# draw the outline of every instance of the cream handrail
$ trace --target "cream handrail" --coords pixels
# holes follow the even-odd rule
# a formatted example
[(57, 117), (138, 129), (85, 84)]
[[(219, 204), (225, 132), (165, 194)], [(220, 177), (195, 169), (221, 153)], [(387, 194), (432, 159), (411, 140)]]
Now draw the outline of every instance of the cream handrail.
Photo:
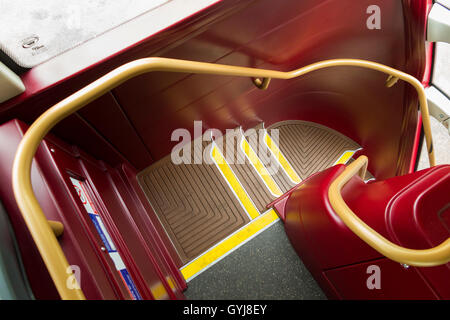
[(29, 230), (39, 250), (59, 293), (63, 299), (85, 299), (82, 290), (68, 288), (66, 284), (69, 264), (57, 240), (33, 191), (31, 181), (31, 167), (33, 158), (38, 147), (45, 135), (60, 121), (113, 88), (133, 77), (143, 73), (158, 71), (206, 74), (260, 78), (254, 83), (265, 90), (270, 78), (281, 79), (291, 79), (313, 71), (329, 67), (344, 66), (352, 66), (366, 68), (382, 72), (410, 83), (418, 92), (430, 164), (433, 166), (435, 161), (434, 156), (427, 103), (421, 83), (410, 75), (384, 65), (364, 60), (350, 59), (340, 59), (321, 61), (289, 72), (285, 72), (207, 63), (161, 58), (144, 58), (126, 64), (110, 72), (53, 106), (40, 116), (30, 127), (25, 134), (18, 148), (13, 165), (13, 187), (16, 200)]
[(422, 267), (435, 266), (445, 264), (450, 261), (450, 237), (435, 248), (418, 250), (405, 248), (397, 245), (388, 240), (374, 230), (359, 218), (346, 204), (341, 195), (341, 191), (345, 184), (362, 169), (367, 168), (368, 158), (365, 156), (361, 156), (346, 167), (342, 173), (333, 181), (329, 188), (328, 195), (330, 203), (334, 210), (346, 225), (357, 235), (374, 249), (390, 259), (403, 264)]

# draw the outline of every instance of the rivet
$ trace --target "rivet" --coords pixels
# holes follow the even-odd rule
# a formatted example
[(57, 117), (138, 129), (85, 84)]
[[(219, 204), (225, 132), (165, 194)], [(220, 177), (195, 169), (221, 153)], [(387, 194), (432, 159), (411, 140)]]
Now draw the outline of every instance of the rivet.
[(31, 47), (39, 41), (39, 37), (37, 36), (30, 36), (22, 41), (22, 47), (25, 48), (29, 48)]

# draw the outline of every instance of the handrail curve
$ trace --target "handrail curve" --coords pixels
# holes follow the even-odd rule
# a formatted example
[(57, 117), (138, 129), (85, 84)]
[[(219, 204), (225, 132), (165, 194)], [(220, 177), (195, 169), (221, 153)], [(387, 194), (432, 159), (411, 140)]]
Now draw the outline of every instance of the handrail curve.
[(420, 249), (420, 250), (404, 248), (392, 242), (385, 238), (360, 219), (347, 205), (342, 197), (341, 191), (345, 184), (363, 168), (367, 167), (368, 159), (366, 156), (360, 156), (345, 168), (344, 170), (331, 184), (328, 191), (328, 198), (333, 209), (345, 224), (348, 227), (359, 237), (374, 249), (390, 259), (403, 264), (420, 267), (430, 267), (445, 264), (450, 261), (450, 238), (448, 238), (439, 245), (429, 249)]
[(127, 63), (110, 72), (56, 104), (41, 115), (28, 129), (20, 143), (14, 159), (13, 170), (13, 187), (16, 200), (24, 219), (62, 299), (84, 299), (83, 291), (75, 286), (67, 287), (67, 281), (69, 264), (57, 240), (33, 191), (31, 181), (31, 167), (33, 158), (38, 147), (45, 136), (57, 123), (115, 87), (131, 78), (144, 73), (158, 71), (221, 75), (247, 77), (263, 79), (291, 79), (319, 69), (341, 66), (352, 66), (366, 68), (382, 72), (410, 83), (417, 90), (422, 116), (430, 165), (434, 166), (435, 161), (431, 133), (427, 102), (422, 85), (417, 79), (405, 73), (378, 63), (355, 59), (338, 59), (322, 61), (288, 72), (198, 62), (163, 58), (144, 58)]

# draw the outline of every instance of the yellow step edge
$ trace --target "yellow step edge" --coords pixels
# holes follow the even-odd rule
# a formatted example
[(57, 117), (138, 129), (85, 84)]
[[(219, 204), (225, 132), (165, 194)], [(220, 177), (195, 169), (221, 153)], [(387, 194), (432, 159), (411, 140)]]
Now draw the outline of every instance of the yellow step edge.
[(168, 294), (163, 284), (162, 283), (158, 283), (158, 284), (151, 287), (150, 290), (155, 300), (161, 300), (164, 298), (168, 297)]
[(340, 157), (338, 159), (333, 165), (342, 164), (346, 164), (351, 158), (358, 150), (361, 150), (361, 148), (354, 150), (348, 150), (344, 151)]
[(243, 135), (240, 144), (242, 150), (257, 172), (258, 174), (264, 182), (266, 186), (273, 195), (277, 197), (281, 196), (283, 194), (282, 192), (260, 159)]
[(258, 210), (252, 201), (234, 173), (229, 165), (226, 161), (219, 149), (214, 142), (211, 149), (211, 157), (229, 185), (241, 204), (251, 220), (261, 215)]
[[(150, 290), (153, 296), (156, 300), (160, 300), (164, 298), (168, 297), (168, 295), (167, 291), (164, 286), (160, 281), (159, 283), (158, 283), (150, 288)], [(171, 276), (167, 276), (166, 279), (167, 282), (170, 288), (171, 288), (173, 292), (175, 288), (175, 286), (174, 282)]]
[(267, 146), (281, 166), (292, 182), (296, 184), (300, 183), (302, 181), (301, 179), (281, 152), (278, 147), (272, 140), (269, 134), (265, 130), (264, 136), (264, 140)]
[(251, 221), (246, 225), (241, 228), (189, 263), (181, 268), (181, 272), (187, 282), (192, 279), (197, 275), (220, 260), (246, 242), (280, 219), (274, 210), (270, 208), (270, 210)]

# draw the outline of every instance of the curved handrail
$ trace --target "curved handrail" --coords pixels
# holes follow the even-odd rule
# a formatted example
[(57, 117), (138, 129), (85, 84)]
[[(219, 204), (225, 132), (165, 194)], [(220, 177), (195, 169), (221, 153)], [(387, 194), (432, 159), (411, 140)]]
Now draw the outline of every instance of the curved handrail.
[(110, 90), (127, 80), (140, 74), (157, 71), (208, 74), (260, 78), (259, 83), (264, 89), (268, 84), (268, 79), (291, 79), (313, 71), (329, 67), (344, 66), (353, 66), (372, 69), (406, 81), (412, 85), (418, 93), (430, 163), (433, 167), (435, 161), (434, 156), (427, 103), (422, 85), (419, 81), (410, 75), (384, 65), (364, 60), (350, 59), (338, 59), (321, 61), (289, 72), (285, 72), (207, 63), (161, 58), (144, 58), (126, 64), (112, 71), (66, 98), (49, 109), (38, 118), (28, 129), (19, 145), (15, 158), (13, 168), (13, 187), (16, 200), (24, 219), (46, 265), (59, 293), (63, 299), (85, 299), (81, 289), (69, 289), (66, 284), (69, 264), (37, 200), (32, 188), (31, 179), (31, 167), (33, 158), (39, 145), (47, 133), (60, 121)]
[[(445, 264), (450, 261), (450, 237), (439, 245), (433, 248), (420, 250), (404, 248), (393, 243), (385, 238), (360, 219), (346, 204), (341, 195), (341, 190), (347, 182), (361, 170), (367, 168), (368, 158), (365, 156), (361, 156), (346, 167), (344, 171), (333, 181), (329, 188), (328, 195), (331, 206), (346, 225), (357, 235), (374, 249), (390, 259), (406, 265), (424, 267), (435, 266)], [(365, 176), (361, 175), (362, 179)]]

